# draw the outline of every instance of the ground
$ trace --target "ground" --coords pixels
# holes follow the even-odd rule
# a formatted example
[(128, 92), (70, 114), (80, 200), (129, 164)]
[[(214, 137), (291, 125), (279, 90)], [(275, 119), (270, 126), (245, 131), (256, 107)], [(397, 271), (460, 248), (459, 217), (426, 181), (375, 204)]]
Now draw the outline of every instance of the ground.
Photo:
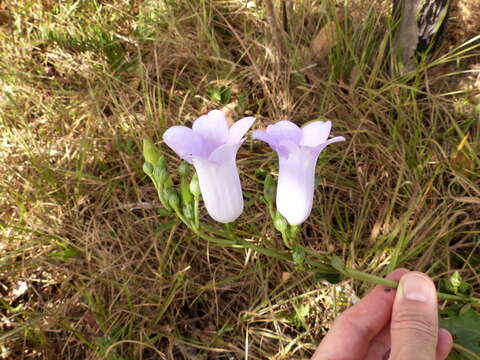
[[(171, 174), (177, 182), (179, 159), (162, 143), (161, 136), (170, 125), (190, 123), (214, 107), (225, 110), (233, 121), (250, 114), (256, 116), (255, 130), (285, 118), (300, 124), (325, 118), (333, 121), (333, 135), (348, 139), (323, 151), (317, 167), (317, 185), (312, 216), (301, 226), (301, 244), (320, 255), (336, 254), (350, 267), (380, 276), (399, 266), (426, 272), (439, 284), (457, 271), (480, 297), (480, 178), (479, 77), (480, 61), (478, 43), (478, 1), (454, 0), (443, 39), (430, 57), (419, 62), (412, 76), (391, 72), (389, 1), (340, 3), (312, 0), (275, 2), (238, 0), (164, 1), (9, 1), (0, 4), (0, 267), (0, 359), (308, 359), (335, 316), (371, 288), (371, 284), (349, 278), (333, 286), (309, 270), (250, 250), (217, 246), (196, 236), (173, 215), (165, 212), (148, 177), (143, 173), (142, 140), (150, 137), (165, 153)], [(286, 251), (280, 235), (274, 229), (262, 197), (264, 176), (278, 174), (275, 156), (266, 145), (248, 138), (237, 156), (245, 195), (245, 213), (229, 228), (213, 222), (202, 207), (202, 222), (255, 244)], [(325, 37), (320, 47), (310, 46), (321, 31)]]

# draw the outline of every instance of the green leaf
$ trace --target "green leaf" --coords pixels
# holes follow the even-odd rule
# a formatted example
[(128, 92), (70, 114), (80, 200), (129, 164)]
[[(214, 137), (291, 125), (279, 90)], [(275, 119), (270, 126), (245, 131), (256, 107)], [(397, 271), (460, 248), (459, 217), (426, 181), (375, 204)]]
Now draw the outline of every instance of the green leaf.
[[(450, 331), (454, 338), (454, 342), (474, 354), (480, 354), (480, 314), (471, 309), (461, 312), (461, 306), (455, 305), (441, 313), (450, 315), (446, 318), (440, 318), (440, 326)], [(463, 355), (468, 359), (479, 359), (474, 356), (464, 351)]]
[(345, 265), (343, 262), (337, 255), (333, 254), (332, 256), (331, 254), (331, 261), (330, 259), (331, 266), (342, 274), (345, 272)]
[(49, 254), (49, 256), (58, 260), (66, 261), (70, 259), (71, 258), (76, 257), (79, 253), (74, 249), (70, 247), (68, 247), (63, 250), (53, 251)]
[(170, 230), (175, 224), (176, 226), (176, 221), (171, 220), (173, 221), (169, 221), (158, 226), (155, 230), (155, 234), (157, 235), (161, 234), (166, 231)]
[(49, 257), (54, 258), (58, 260), (66, 261), (70, 259), (71, 258), (78, 256), (80, 253), (67, 243), (63, 242), (64, 241), (57, 240), (56, 243), (58, 246), (62, 248), (62, 250), (55, 250), (51, 252), (50, 251)]
[(210, 98), (212, 100), (216, 102), (221, 102), (221, 93), (220, 89), (215, 87), (212, 87), (207, 89), (207, 94)]
[(293, 313), (284, 312), (279, 315), (288, 321), (294, 326), (298, 328), (308, 328), (307, 322), (306, 320), (309, 314), (310, 310), (310, 306), (307, 304), (293, 302), (292, 304), (294, 309)]
[(221, 91), (221, 102), (222, 104), (226, 104), (230, 101), (231, 97), (232, 90), (230, 88), (224, 87), (223, 87)]
[(207, 94), (210, 98), (210, 99), (214, 101), (222, 104), (226, 104), (230, 101), (232, 92), (231, 88), (224, 86), (220, 86), (222, 87), (211, 87), (207, 89)]

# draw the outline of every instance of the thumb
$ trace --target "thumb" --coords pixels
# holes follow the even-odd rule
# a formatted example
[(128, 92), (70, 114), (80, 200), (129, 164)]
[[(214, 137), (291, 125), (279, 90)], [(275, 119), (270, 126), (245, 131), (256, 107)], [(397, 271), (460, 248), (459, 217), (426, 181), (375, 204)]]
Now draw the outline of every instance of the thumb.
[(391, 329), (391, 351), (390, 360), (434, 360), (436, 357), (436, 352), (438, 328), (437, 298), (435, 286), (430, 278), (424, 274), (417, 272), (411, 272), (406, 274), (401, 278), (395, 299), (392, 312)]

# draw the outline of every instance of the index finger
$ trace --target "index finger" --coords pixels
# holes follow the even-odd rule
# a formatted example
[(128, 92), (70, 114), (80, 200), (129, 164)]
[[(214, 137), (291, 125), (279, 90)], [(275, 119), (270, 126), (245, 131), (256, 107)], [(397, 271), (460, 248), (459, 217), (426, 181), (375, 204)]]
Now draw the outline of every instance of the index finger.
[[(314, 353), (312, 360), (325, 360), (333, 358), (346, 359), (363, 359), (367, 352), (369, 343), (390, 321), (396, 290), (384, 286), (378, 285), (358, 303), (346, 311), (336, 319), (332, 327)], [(386, 277), (389, 279), (398, 281), (403, 275), (409, 271), (405, 269), (397, 269)]]

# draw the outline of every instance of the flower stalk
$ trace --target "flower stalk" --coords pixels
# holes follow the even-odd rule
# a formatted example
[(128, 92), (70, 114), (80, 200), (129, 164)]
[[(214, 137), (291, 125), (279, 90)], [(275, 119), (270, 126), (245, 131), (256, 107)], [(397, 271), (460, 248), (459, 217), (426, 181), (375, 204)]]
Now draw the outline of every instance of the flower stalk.
[[(196, 173), (188, 183), (189, 166), (185, 163), (179, 166), (180, 180), (180, 193), (176, 189), (166, 167), (165, 158), (151, 142), (144, 141), (144, 153), (145, 161), (143, 169), (153, 182), (161, 202), (168, 210), (173, 210), (179, 219), (200, 238), (209, 241), (212, 245), (244, 249), (249, 249), (263, 255), (293, 263), (297, 269), (328, 274), (339, 274), (344, 278), (350, 278), (392, 288), (398, 288), (398, 282), (370, 274), (345, 266), (341, 259), (333, 255), (329, 257), (317, 254), (311, 250), (300, 245), (298, 241), (299, 230), (298, 219), (306, 218), (310, 211), (308, 203), (303, 204), (292, 213), (288, 213), (290, 219), (284, 216), (280, 210), (276, 213), (274, 206), (275, 183), (269, 174), (265, 180), (264, 187), (264, 197), (275, 227), (281, 234), (288, 251), (265, 247), (235, 236), (232, 231), (224, 232), (201, 223), (199, 217), (199, 200), (201, 192), (205, 200), (201, 180)], [(441, 300), (458, 301), (480, 306), (480, 299), (471, 297), (443, 293), (439, 292), (437, 297)], [(240, 143), (240, 139), (254, 120), (250, 119), (242, 124), (235, 136), (237, 150)], [(228, 151), (230, 161), (236, 151)], [(277, 144), (273, 141), (274, 145), (281, 151), (282, 144)], [(279, 194), (277, 190), (276, 202), (278, 207)], [(344, 140), (335, 137), (331, 142)], [(236, 170), (229, 170), (231, 174), (236, 174)], [(321, 146), (330, 143), (324, 141)], [(198, 165), (194, 163), (199, 173)], [(243, 198), (240, 206), (243, 208)], [(228, 227), (229, 221), (224, 221)]]
[[(219, 231), (212, 229), (205, 224), (201, 224), (198, 220), (198, 213), (193, 223), (183, 215), (179, 208), (180, 202), (177, 191), (171, 188), (169, 190), (169, 202), (180, 220), (200, 238), (210, 242), (212, 245), (252, 250), (263, 255), (294, 263), (299, 270), (303, 270), (333, 274), (340, 273), (346, 278), (350, 278), (378, 285), (394, 288), (398, 288), (398, 282), (350, 268), (344, 265), (338, 257), (328, 257), (317, 254), (309, 249), (298, 244), (292, 245), (293, 251), (282, 251), (275, 249), (263, 247), (252, 242), (233, 236), (226, 238), (229, 234), (223, 234)], [(440, 300), (459, 301), (472, 304), (476, 306), (480, 306), (480, 299), (438, 292), (437, 295)], [(199, 197), (195, 176), (190, 183), (190, 190), (194, 197), (194, 199)], [(286, 235), (289, 225), (285, 229), (283, 223), (280, 228)], [(205, 230), (215, 233), (223, 238), (209, 235)], [(298, 234), (299, 227), (294, 227), (290, 226), (294, 233)], [(307, 257), (307, 254), (315, 258)], [(156, 181), (153, 185), (157, 186)]]
[(190, 180), (189, 189), (192, 194), (193, 194), (194, 202), (194, 222), (195, 228), (199, 229), (199, 203), (201, 191), (200, 190), (197, 174), (194, 174), (191, 181)]

